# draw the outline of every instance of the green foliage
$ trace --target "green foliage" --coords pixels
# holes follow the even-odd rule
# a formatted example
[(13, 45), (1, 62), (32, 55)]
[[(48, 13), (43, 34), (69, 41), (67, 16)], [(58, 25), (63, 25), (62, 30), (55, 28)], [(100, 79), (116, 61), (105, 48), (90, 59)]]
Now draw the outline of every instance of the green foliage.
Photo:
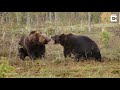
[(100, 35), (100, 39), (104, 45), (105, 48), (108, 48), (109, 46), (110, 33), (107, 31), (102, 31), (104, 32), (100, 32), (99, 37)]
[(100, 16), (101, 12), (92, 12), (91, 14), (91, 18), (92, 22), (97, 23), (101, 22), (100, 21)]
[(10, 66), (9, 61), (9, 59), (5, 57), (1, 57), (0, 60), (0, 78), (8, 77), (9, 75), (15, 72), (15, 68), (12, 66)]

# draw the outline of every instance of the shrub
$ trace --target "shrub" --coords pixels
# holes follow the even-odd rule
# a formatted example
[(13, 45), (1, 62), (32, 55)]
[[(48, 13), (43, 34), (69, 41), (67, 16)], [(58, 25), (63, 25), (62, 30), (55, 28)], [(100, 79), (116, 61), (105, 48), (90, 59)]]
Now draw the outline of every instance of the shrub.
[(0, 60), (0, 78), (8, 77), (10, 74), (15, 72), (15, 68), (9, 64), (9, 59), (5, 57), (1, 57)]
[(110, 34), (108, 31), (102, 31), (104, 32), (100, 32), (99, 37), (100, 35), (100, 40), (101, 40), (105, 48), (108, 48), (109, 46)]

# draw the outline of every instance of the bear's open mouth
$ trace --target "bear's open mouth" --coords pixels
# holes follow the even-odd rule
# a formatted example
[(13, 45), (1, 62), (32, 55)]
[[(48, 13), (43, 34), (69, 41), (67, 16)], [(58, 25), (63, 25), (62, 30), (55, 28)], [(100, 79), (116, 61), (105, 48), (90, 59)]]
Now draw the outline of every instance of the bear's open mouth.
[(51, 38), (54, 43), (55, 44), (59, 44), (59, 43), (58, 39), (57, 41), (55, 37), (51, 37)]
[(56, 40), (54, 40), (54, 44), (58, 44), (60, 43)]
[(46, 40), (45, 40), (44, 44), (47, 44), (52, 40), (50, 39)]
[(54, 40), (54, 44), (57, 44), (57, 42), (58, 41)]
[(52, 38), (52, 42), (55, 44), (56, 44), (56, 40)]
[(43, 43), (46, 44), (48, 44), (48, 42)]

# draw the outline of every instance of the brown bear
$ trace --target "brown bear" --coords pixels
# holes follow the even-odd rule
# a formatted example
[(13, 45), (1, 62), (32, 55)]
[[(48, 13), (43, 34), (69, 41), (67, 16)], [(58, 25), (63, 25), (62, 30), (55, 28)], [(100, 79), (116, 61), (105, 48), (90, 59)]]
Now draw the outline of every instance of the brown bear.
[(72, 54), (74, 55), (76, 60), (79, 61), (79, 59), (83, 57), (85, 59), (94, 58), (99, 61), (101, 61), (101, 56), (100, 51), (96, 43), (88, 37), (86, 36), (76, 35), (69, 33), (71, 34), (64, 34), (52, 36), (51, 38), (54, 40), (55, 44), (60, 43), (64, 48), (64, 55), (65, 59), (68, 55), (68, 57), (71, 57), (71, 53)]
[(19, 50), (19, 55), (22, 60), (24, 60), (26, 56), (28, 56), (33, 60), (37, 59), (35, 58), (40, 58), (45, 56), (45, 44), (49, 44), (48, 43), (51, 39), (41, 32), (35, 31), (31, 31), (28, 35), (24, 35), (20, 38), (19, 43), (18, 52)]

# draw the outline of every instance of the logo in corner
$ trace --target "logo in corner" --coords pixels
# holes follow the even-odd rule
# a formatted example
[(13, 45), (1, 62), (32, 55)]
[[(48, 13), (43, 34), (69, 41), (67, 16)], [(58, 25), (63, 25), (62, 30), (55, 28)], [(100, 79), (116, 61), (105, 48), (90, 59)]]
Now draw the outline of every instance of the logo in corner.
[(117, 16), (116, 14), (111, 14), (110, 20), (112, 21), (110, 22), (117, 22), (118, 17)]

